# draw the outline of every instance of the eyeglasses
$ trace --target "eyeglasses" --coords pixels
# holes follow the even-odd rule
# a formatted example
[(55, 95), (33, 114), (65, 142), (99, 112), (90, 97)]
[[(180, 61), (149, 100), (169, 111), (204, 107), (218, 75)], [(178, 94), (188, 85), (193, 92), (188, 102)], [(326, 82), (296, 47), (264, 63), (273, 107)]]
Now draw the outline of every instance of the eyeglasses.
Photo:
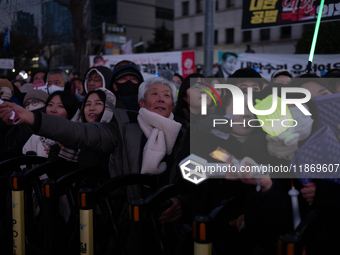
[(29, 105), (36, 106), (41, 102), (43, 102), (37, 99), (34, 99), (30, 102), (25, 102), (24, 106), (26, 109)]
[(102, 79), (96, 78), (97, 79), (92, 79), (91, 77), (87, 79), (87, 82), (91, 82), (92, 81), (96, 83), (98, 83), (102, 81)]
[(210, 88), (208, 88), (206, 84), (199, 82), (197, 82), (194, 86), (190, 87), (196, 92), (198, 92), (202, 91), (202, 89), (208, 90), (209, 92), (211, 91)]

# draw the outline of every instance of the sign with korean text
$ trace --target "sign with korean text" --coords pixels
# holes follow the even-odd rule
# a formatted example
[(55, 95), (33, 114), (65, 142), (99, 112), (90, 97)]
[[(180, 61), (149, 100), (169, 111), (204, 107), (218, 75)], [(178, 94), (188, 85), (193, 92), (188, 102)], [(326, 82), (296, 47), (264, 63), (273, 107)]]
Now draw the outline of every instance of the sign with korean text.
[(103, 22), (102, 25), (103, 34), (126, 34), (126, 26), (123, 24), (112, 24)]
[[(245, 53), (233, 53), (238, 57), (234, 57), (233, 66), (230, 68), (231, 64), (228, 65), (228, 57), (223, 61), (223, 54), (226, 52), (219, 51), (219, 59), (220, 67), (226, 69), (226, 70), (230, 69), (230, 73), (232, 73), (238, 69), (247, 67), (254, 68), (260, 73), (262, 77), (266, 78), (270, 78), (272, 74), (276, 71), (280, 69), (286, 69), (292, 73), (293, 77), (296, 77), (305, 73), (306, 68), (308, 59), (308, 54), (259, 54), (253, 53), (249, 54)], [(324, 73), (331, 69), (340, 69), (340, 54), (316, 54), (314, 58), (312, 66), (312, 73), (315, 73), (320, 76)], [(223, 76), (226, 78), (228, 76)]]
[(122, 45), (126, 43), (126, 35), (125, 37), (126, 31), (126, 26), (124, 25), (116, 24), (112, 24), (103, 22), (102, 25), (102, 31), (104, 35), (105, 47), (105, 54), (108, 55), (118, 55), (121, 53), (121, 49)]
[[(248, 29), (269, 27), (276, 26), (283, 26), (297, 24), (315, 23), (316, 22), (321, 0), (243, 0), (242, 29), (246, 30)], [(321, 21), (332, 21), (340, 19), (340, 0), (325, 0), (324, 6), (323, 8)]]
[[(107, 66), (112, 70), (117, 63), (123, 60), (129, 60), (134, 62), (138, 67), (142, 74), (145, 79), (151, 78), (157, 76), (160, 71), (169, 69), (173, 71), (174, 73), (178, 73), (185, 77), (195, 71), (195, 51), (185, 51), (183, 52), (179, 51), (177, 52), (170, 52), (148, 53), (121, 55), (103, 55), (103, 65)], [(94, 56), (90, 56), (90, 66), (94, 65)]]

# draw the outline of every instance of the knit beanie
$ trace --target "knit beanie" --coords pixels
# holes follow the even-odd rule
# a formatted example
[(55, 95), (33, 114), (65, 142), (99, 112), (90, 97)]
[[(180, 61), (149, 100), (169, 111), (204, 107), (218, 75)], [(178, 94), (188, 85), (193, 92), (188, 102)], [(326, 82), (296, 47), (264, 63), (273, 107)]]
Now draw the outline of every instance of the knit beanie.
[(9, 80), (5, 79), (0, 79), (0, 90), (2, 87), (6, 87), (10, 88), (10, 89), (13, 95), (14, 92), (14, 89), (12, 84)]
[(23, 103), (25, 104), (26, 101), (30, 99), (37, 99), (45, 103), (46, 103), (47, 99), (49, 95), (44, 91), (43, 90), (39, 90), (35, 89), (36, 90), (33, 90), (27, 93), (25, 97), (24, 98)]

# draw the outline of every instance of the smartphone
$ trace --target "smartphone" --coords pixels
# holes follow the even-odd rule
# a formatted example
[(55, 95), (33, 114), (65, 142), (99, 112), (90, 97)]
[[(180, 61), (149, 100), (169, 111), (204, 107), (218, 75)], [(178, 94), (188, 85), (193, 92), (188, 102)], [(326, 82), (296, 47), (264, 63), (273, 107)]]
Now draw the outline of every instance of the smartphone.
[(40, 140), (45, 148), (49, 148), (53, 145), (46, 145), (50, 143), (51, 143), (55, 144), (56, 142), (50, 139), (44, 137), (40, 137)]

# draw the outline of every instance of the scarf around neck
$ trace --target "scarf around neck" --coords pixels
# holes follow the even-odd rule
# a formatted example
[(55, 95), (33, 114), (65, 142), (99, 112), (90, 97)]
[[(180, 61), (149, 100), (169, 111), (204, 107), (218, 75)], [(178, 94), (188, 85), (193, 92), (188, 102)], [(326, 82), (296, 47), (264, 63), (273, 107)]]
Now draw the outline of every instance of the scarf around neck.
[(167, 166), (165, 162), (161, 162), (165, 155), (170, 155), (171, 153), (182, 125), (174, 120), (174, 116), (172, 112), (168, 118), (167, 118), (160, 115), (156, 113), (150, 111), (145, 108), (141, 108), (138, 115), (137, 120), (141, 129), (146, 137), (147, 138), (147, 142), (143, 150), (142, 168), (141, 171), (142, 174), (160, 174), (165, 171)]

